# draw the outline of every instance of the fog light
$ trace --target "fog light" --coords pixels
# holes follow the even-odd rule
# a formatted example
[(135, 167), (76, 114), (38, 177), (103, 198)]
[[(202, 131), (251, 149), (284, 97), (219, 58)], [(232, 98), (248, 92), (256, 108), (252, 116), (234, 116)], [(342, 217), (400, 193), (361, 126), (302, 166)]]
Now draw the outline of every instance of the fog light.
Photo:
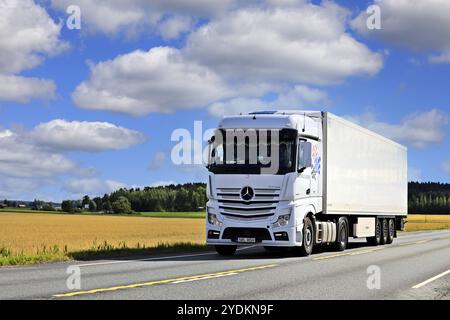
[(208, 238), (213, 239), (219, 239), (220, 233), (219, 231), (209, 230), (208, 233)]
[(278, 232), (274, 233), (275, 240), (280, 241), (289, 241), (289, 238), (287, 233), (285, 232)]
[(287, 215), (282, 215), (278, 217), (278, 219), (274, 224), (273, 222), (273, 227), (283, 227), (287, 225), (288, 225), (290, 218), (291, 214), (285, 214)]

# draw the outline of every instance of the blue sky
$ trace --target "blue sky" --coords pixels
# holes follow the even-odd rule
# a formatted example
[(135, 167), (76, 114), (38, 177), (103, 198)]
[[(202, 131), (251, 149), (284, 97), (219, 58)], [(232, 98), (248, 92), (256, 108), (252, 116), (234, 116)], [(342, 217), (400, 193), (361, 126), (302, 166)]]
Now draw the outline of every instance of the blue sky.
[[(0, 94), (0, 165), (0, 198), (59, 200), (86, 194), (102, 194), (120, 186), (131, 187), (177, 182), (203, 181), (207, 171), (200, 166), (175, 166), (170, 159), (172, 132), (179, 127), (193, 131), (194, 120), (203, 121), (203, 128), (213, 128), (221, 115), (267, 107), (323, 109), (345, 116), (408, 146), (410, 179), (450, 182), (450, 146), (447, 138), (449, 129), (450, 36), (435, 39), (440, 30), (449, 30), (450, 19), (439, 13), (450, 10), (449, 1), (410, 1), (409, 12), (392, 0), (375, 0), (381, 11), (381, 30), (367, 30), (365, 9), (374, 1), (309, 1), (274, 0), (246, 2), (231, 0), (213, 2), (188, 0), (152, 1), (146, 4), (139, 1), (120, 2), (72, 0), (27, 1), (22, 4), (6, 1), (12, 7), (0, 9), (0, 58), (8, 63), (0, 63), (0, 78), (7, 87)], [(81, 9), (81, 30), (68, 30), (66, 9), (72, 3)], [(27, 85), (37, 78), (50, 87)], [(27, 65), (35, 56), (41, 59), (32, 65)]]

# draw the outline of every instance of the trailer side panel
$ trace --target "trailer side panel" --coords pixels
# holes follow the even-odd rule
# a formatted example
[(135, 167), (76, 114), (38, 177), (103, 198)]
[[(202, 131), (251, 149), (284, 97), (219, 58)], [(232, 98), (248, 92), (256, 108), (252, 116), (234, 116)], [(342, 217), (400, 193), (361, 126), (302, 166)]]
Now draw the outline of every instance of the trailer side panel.
[(407, 215), (407, 151), (405, 147), (384, 137), (329, 113), (324, 113), (324, 149), (325, 164), (324, 185), (324, 213), (328, 214), (351, 215)]

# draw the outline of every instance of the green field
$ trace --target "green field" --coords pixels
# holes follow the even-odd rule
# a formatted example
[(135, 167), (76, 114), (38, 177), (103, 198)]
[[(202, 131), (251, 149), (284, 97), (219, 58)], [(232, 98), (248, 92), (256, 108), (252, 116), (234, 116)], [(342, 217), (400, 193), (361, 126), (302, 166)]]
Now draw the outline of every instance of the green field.
[(199, 218), (204, 219), (205, 217), (205, 212), (143, 212), (139, 214), (145, 217), (151, 217), (170, 218)]

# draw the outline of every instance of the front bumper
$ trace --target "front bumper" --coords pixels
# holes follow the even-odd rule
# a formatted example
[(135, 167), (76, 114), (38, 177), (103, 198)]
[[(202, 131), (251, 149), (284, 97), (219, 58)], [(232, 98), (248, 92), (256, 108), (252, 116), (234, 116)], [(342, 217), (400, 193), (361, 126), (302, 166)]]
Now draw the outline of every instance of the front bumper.
[[(265, 246), (288, 247), (298, 246), (301, 245), (301, 237), (296, 227), (273, 228), (267, 224), (256, 224), (230, 223), (228, 224), (223, 224), (220, 228), (215, 226), (208, 225), (206, 230), (207, 238), (207, 244), (212, 245), (258, 245)], [(238, 238), (255, 238), (256, 242), (254, 243), (244, 243), (238, 242)], [(210, 237), (214, 233), (214, 238)]]

